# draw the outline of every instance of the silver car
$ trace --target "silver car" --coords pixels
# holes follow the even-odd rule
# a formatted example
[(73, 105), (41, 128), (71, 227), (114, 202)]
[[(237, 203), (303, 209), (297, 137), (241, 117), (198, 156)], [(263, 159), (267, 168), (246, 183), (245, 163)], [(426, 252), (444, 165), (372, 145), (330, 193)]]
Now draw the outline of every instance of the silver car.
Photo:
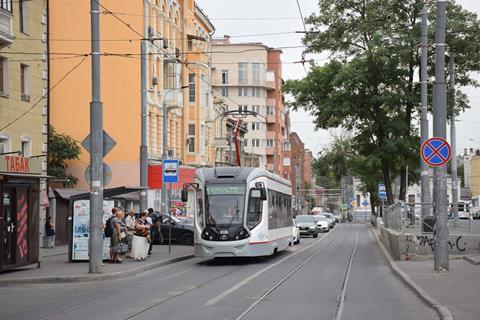
[(300, 235), (311, 235), (315, 238), (318, 237), (318, 232), (317, 225), (313, 216), (301, 215), (300, 215), (295, 218), (295, 221), (298, 227), (299, 227)]

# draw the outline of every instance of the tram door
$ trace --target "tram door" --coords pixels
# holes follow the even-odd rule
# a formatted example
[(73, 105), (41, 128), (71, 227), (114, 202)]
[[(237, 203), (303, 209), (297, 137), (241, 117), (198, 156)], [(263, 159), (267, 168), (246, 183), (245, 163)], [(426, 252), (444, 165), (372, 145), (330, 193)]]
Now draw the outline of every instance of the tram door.
[(9, 188), (5, 188), (3, 192), (3, 201), (2, 224), (1, 222), (2, 230), (2, 264), (4, 267), (9, 265), (14, 264), (15, 248), (15, 240), (14, 203), (14, 189)]

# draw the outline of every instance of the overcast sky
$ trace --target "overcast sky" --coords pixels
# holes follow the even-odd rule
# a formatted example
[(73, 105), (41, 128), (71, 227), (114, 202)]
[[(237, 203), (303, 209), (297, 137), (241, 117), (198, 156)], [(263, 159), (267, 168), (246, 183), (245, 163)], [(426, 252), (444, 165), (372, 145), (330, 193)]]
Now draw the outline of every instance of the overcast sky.
[[(294, 32), (303, 30), (303, 26), (296, 0), (197, 0), (198, 4), (211, 19), (216, 29), (215, 37), (220, 37), (226, 34), (231, 35), (231, 41), (236, 43), (245, 42), (261, 42), (272, 47), (283, 47), (283, 79), (298, 79), (304, 77), (306, 73), (301, 64), (292, 63), (300, 60), (303, 49), (301, 41), (302, 35)], [(457, 151), (461, 153), (464, 148), (480, 148), (480, 131), (478, 127), (480, 123), (480, 111), (478, 107), (480, 100), (480, 89), (470, 88), (464, 88), (465, 92), (469, 95), (472, 108), (461, 115), (457, 123)], [(329, 144), (335, 132), (321, 131), (315, 131), (309, 115), (304, 112), (292, 112), (292, 121), (291, 130), (297, 132), (307, 147), (315, 154)], [(316, 0), (298, 0), (304, 17), (318, 11)], [(457, 0), (463, 7), (480, 15), (480, 0)], [(319, 64), (325, 63), (327, 56), (315, 56), (315, 61)]]

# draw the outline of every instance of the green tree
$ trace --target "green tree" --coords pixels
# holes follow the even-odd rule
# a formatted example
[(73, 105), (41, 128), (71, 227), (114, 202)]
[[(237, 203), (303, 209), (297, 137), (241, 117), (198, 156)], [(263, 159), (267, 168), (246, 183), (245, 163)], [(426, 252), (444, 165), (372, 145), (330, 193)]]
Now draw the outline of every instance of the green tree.
[[(407, 166), (415, 178), (419, 167), (418, 147), (419, 85), (416, 77), (420, 64), (419, 50), (420, 38), (420, 13), (424, 2), (420, 0), (371, 0), (367, 1), (349, 0), (319, 0), (319, 14), (310, 16), (307, 20), (311, 32), (307, 33), (304, 40), (308, 52), (315, 53), (329, 52), (333, 60), (325, 66), (313, 68), (305, 79), (286, 82), (285, 91), (291, 93), (296, 100), (290, 106), (308, 110), (313, 116), (317, 128), (343, 128), (352, 132), (360, 156), (375, 157), (387, 190), (388, 202), (393, 204), (392, 177), (401, 175), (400, 200), (406, 197)], [(447, 43), (456, 56), (458, 85), (478, 85), (469, 72), (480, 70), (480, 24), (476, 15), (463, 9), (454, 3), (450, 3), (447, 12), (448, 22)], [(466, 96), (457, 89), (457, 113), (469, 106)], [(430, 76), (434, 69), (432, 49), (430, 55)], [(430, 21), (435, 21), (434, 10), (430, 10)], [(432, 40), (435, 29), (432, 25), (429, 32)]]
[(80, 148), (75, 140), (71, 137), (69, 135), (57, 133), (52, 126), (50, 129), (48, 162), (48, 170), (49, 174), (59, 179), (64, 187), (74, 187), (78, 182), (78, 178), (68, 173), (67, 172), (68, 166), (67, 161), (70, 160), (78, 159), (81, 152)]

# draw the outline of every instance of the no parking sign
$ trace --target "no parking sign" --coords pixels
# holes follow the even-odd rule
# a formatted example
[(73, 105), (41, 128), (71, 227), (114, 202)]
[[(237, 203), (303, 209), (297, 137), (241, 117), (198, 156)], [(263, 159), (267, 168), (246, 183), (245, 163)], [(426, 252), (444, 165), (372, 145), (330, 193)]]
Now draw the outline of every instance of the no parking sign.
[(447, 164), (451, 157), (451, 148), (449, 144), (444, 138), (434, 137), (429, 139), (422, 144), (421, 151), (422, 160), (428, 165), (432, 167), (440, 167)]

